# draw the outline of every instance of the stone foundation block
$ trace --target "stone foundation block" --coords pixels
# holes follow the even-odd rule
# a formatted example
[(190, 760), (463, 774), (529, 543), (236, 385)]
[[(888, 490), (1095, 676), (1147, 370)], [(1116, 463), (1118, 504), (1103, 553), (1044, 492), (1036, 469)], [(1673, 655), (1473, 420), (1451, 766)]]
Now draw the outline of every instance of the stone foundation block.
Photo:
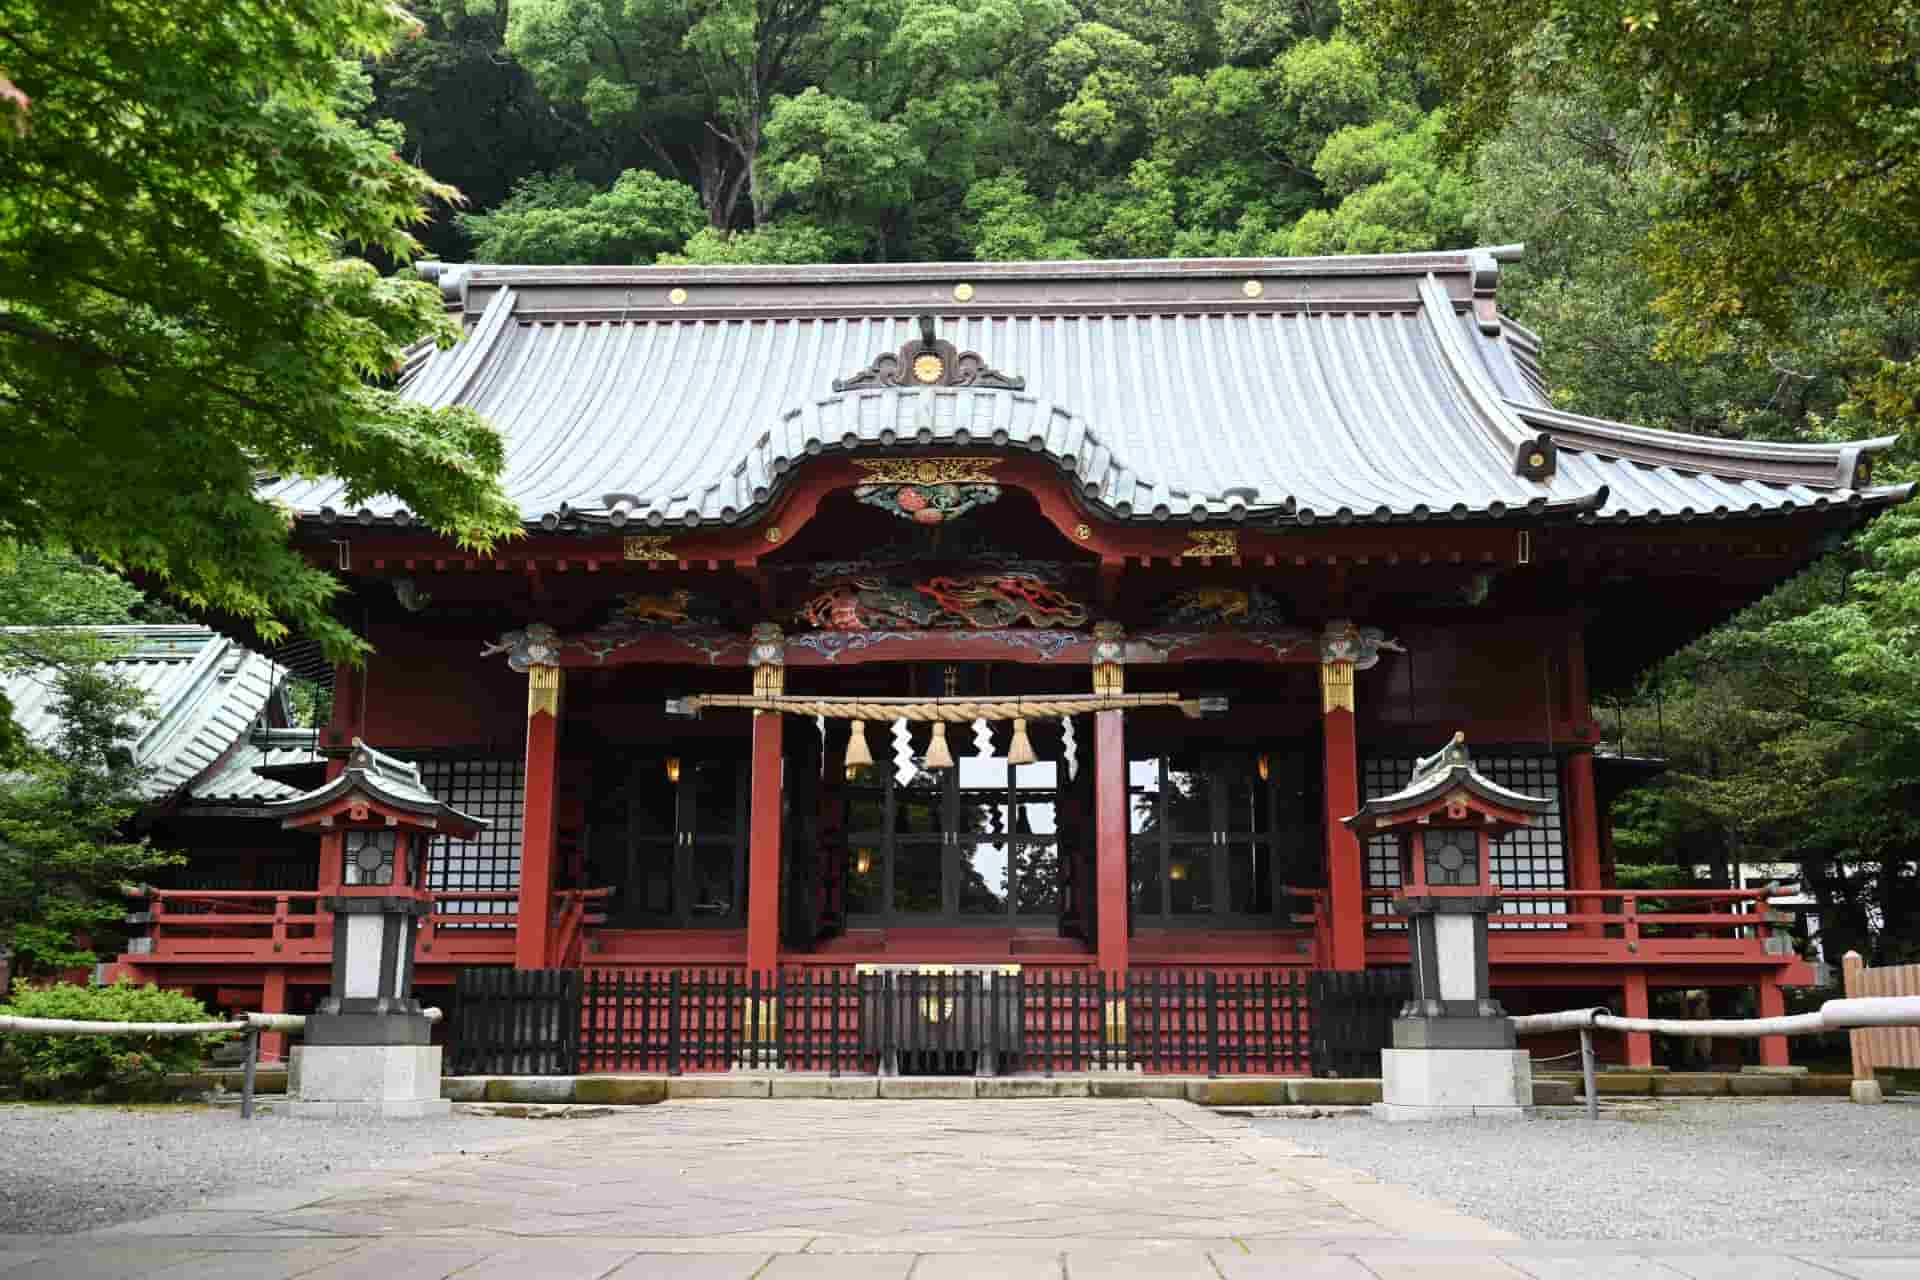
[(976, 1079), (971, 1077), (880, 1077), (879, 1082), (879, 1097), (884, 1099), (945, 1100), (971, 1099), (976, 1097)]
[(485, 1091), (489, 1080), (485, 1077), (443, 1077), (441, 1084), (441, 1096), (451, 1102), (462, 1103), (477, 1103), (485, 1100)]
[(1019, 1099), (1082, 1098), (1092, 1096), (1087, 1079), (1004, 1077), (989, 1077), (976, 1080), (975, 1097), (982, 1099), (1014, 1100)]
[(1850, 1097), (1854, 1080), (1850, 1074), (1809, 1074), (1793, 1078), (1794, 1091), (1797, 1095)]
[(828, 1077), (802, 1075), (798, 1076), (774, 1076), (771, 1081), (771, 1098), (854, 1100), (875, 1099), (879, 1097), (879, 1077), (870, 1076)]
[(767, 1098), (771, 1096), (771, 1082), (769, 1076), (691, 1075), (670, 1078), (667, 1083), (667, 1095), (669, 1099), (704, 1099)]
[(1655, 1092), (1661, 1097), (1676, 1096), (1713, 1096), (1727, 1093), (1729, 1076), (1718, 1073), (1672, 1073), (1654, 1079)]
[(1519, 1111), (1531, 1107), (1533, 1095), (1530, 1058), (1525, 1050), (1409, 1050), (1389, 1049), (1382, 1052), (1383, 1102), (1390, 1112), (1375, 1112), (1383, 1118), (1401, 1120), (1418, 1118), (1418, 1111), (1432, 1112), (1435, 1119), (1464, 1107), (1473, 1115), (1484, 1109)]
[(1533, 1096), (1532, 1101), (1535, 1106), (1550, 1106), (1575, 1105), (1579, 1092), (1572, 1083), (1559, 1080), (1548, 1080), (1535, 1078), (1532, 1088)]
[(1878, 1080), (1854, 1080), (1850, 1087), (1851, 1102), (1862, 1104), (1880, 1104), (1885, 1102), (1884, 1092)]
[(1736, 1096), (1790, 1096), (1793, 1092), (1793, 1079), (1785, 1076), (1741, 1075), (1730, 1076), (1728, 1082), (1731, 1093)]
[(1651, 1073), (1603, 1072), (1596, 1075), (1595, 1088), (1599, 1096), (1620, 1095), (1631, 1095), (1649, 1096), (1654, 1092), (1654, 1077)]
[(441, 1048), (428, 1045), (307, 1045), (303, 1049), (300, 1096), (287, 1107), (290, 1115), (306, 1118), (366, 1117), (417, 1118), (450, 1114), (450, 1103), (440, 1096)]
[(1298, 1078), (1287, 1081), (1289, 1099), (1293, 1104), (1310, 1105), (1363, 1105), (1381, 1102), (1384, 1097), (1384, 1079), (1355, 1077), (1342, 1079)]
[(367, 1119), (400, 1120), (445, 1118), (451, 1114), (452, 1104), (444, 1099), (397, 1099), (374, 1102), (331, 1101), (327, 1102), (292, 1101), (284, 1104), (288, 1116), (297, 1119), (340, 1120), (363, 1120)]
[(1122, 1099), (1155, 1098), (1184, 1099), (1189, 1082), (1176, 1078), (1136, 1076), (1117, 1077), (1097, 1076), (1090, 1079), (1091, 1096), (1095, 1098)]
[(574, 1081), (572, 1098), (575, 1103), (587, 1105), (618, 1106), (650, 1105), (664, 1102), (668, 1095), (667, 1079), (663, 1077), (606, 1076), (583, 1076)]
[(494, 1103), (517, 1103), (560, 1104), (574, 1101), (574, 1077), (492, 1077), (485, 1082), (483, 1101)]
[(1195, 1103), (1208, 1106), (1250, 1106), (1283, 1105), (1289, 1101), (1288, 1081), (1283, 1079), (1233, 1080), (1210, 1079), (1186, 1081), (1186, 1099)]
[(1378, 1102), (1369, 1108), (1374, 1118), (1391, 1123), (1422, 1122), (1455, 1119), (1496, 1119), (1517, 1120), (1532, 1119), (1537, 1111), (1531, 1106), (1501, 1107), (1451, 1106), (1405, 1106)]

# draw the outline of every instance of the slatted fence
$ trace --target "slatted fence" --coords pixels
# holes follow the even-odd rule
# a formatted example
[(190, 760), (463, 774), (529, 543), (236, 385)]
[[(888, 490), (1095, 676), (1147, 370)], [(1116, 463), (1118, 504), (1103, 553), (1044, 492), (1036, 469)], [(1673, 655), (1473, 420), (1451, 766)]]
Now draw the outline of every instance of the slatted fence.
[(1234, 970), (1135, 970), (1123, 984), (1090, 969), (1025, 969), (1015, 972), (855, 972), (843, 969), (797, 969), (777, 974), (749, 974), (739, 968), (530, 971), (468, 969), (460, 974), (449, 1064), (455, 1072), (495, 1074), (656, 1073), (675, 1075), (753, 1068), (825, 1073), (1046, 1074), (1117, 1070), (1179, 1075), (1302, 1074), (1377, 1075), (1391, 1019), (1409, 993), (1405, 971), (1336, 974), (1277, 967)]
[(1313, 971), (1309, 984), (1312, 1021), (1311, 1067), (1313, 1075), (1352, 1078), (1378, 1077), (1381, 1073), (1380, 1051), (1391, 1046), (1391, 1022), (1411, 995), (1411, 975), (1408, 969), (1376, 969), (1361, 971)]

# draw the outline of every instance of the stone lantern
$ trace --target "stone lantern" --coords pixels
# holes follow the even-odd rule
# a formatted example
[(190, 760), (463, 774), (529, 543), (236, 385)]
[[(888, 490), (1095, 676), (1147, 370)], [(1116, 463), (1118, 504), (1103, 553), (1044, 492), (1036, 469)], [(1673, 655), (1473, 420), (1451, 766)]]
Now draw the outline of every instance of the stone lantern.
[(1398, 792), (1368, 801), (1345, 823), (1360, 840), (1391, 835), (1399, 844), (1403, 886), (1393, 908), (1408, 920), (1413, 996), (1393, 1024), (1393, 1048), (1383, 1052), (1383, 1099), (1375, 1113), (1397, 1121), (1462, 1115), (1522, 1115), (1531, 1110), (1531, 1072), (1526, 1053), (1518, 1049), (1510, 1021), (1489, 990), (1488, 915), (1499, 908), (1500, 891), (1492, 876), (1492, 843), (1510, 833), (1533, 824), (1551, 810), (1552, 800), (1523, 795), (1495, 784), (1474, 769), (1461, 733), (1438, 752), (1417, 762), (1410, 783)]
[(337, 878), (338, 889), (319, 904), (334, 917), (331, 993), (306, 1020), (302, 1053), (300, 1095), (292, 1114), (311, 1116), (368, 1115), (397, 1118), (447, 1114), (450, 1104), (439, 1097), (441, 1049), (431, 1044), (431, 1026), (412, 994), (413, 959), (419, 922), (432, 908), (426, 884), (429, 843), (439, 835), (468, 838), (489, 824), (440, 802), (422, 783), (417, 766), (380, 753), (355, 738), (345, 771), (316, 790), (266, 806), (288, 828), (319, 833), (324, 881)]

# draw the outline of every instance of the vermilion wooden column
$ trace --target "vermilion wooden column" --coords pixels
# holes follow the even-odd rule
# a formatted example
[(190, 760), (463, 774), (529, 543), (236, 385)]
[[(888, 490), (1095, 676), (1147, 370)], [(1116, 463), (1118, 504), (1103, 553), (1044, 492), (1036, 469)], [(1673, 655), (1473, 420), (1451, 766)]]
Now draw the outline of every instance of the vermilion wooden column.
[(783, 721), (781, 713), (754, 711), (752, 725), (749, 879), (747, 946), (748, 973), (772, 973), (777, 969), (781, 898), (780, 869), (783, 832), (782, 815)]
[(1095, 905), (1097, 928), (1096, 960), (1099, 970), (1111, 975), (1125, 975), (1129, 965), (1128, 856), (1128, 826), (1126, 764), (1124, 734), (1124, 711), (1111, 710), (1095, 712)]
[[(1778, 982), (1763, 978), (1758, 987), (1758, 1017), (1763, 1018), (1785, 1017), (1786, 1013), (1784, 994)], [(1760, 1065), (1768, 1067), (1787, 1067), (1790, 1063), (1789, 1039), (1783, 1035), (1759, 1037), (1759, 1051)]]
[[(782, 713), (754, 710), (752, 723), (747, 932), (747, 966), (749, 974), (772, 974), (777, 970), (782, 909), (781, 866), (783, 847), (783, 760), (784, 726)], [(784, 633), (776, 623), (758, 623), (752, 628), (749, 655), (755, 695), (776, 697), (784, 693)]]
[[(263, 1013), (287, 1013), (287, 975), (285, 969), (275, 968), (265, 972), (260, 1009)], [(282, 1062), (286, 1060), (287, 1034), (283, 1032), (270, 1031), (261, 1033), (259, 1049), (260, 1060)]]
[(1365, 968), (1365, 902), (1364, 861), (1360, 843), (1343, 822), (1360, 808), (1360, 792), (1354, 702), (1354, 663), (1325, 661), (1320, 668), (1323, 697), (1323, 788), (1326, 841), (1329, 935), (1328, 942), (1329, 967), (1335, 970), (1361, 970)]
[[(1623, 983), (1623, 1017), (1644, 1019), (1649, 1017), (1649, 998), (1646, 974), (1642, 969), (1627, 973)], [(1651, 1034), (1646, 1032), (1626, 1032), (1627, 1065), (1641, 1067), (1652, 1066), (1652, 1047)]]
[(514, 965), (518, 969), (547, 968), (557, 841), (557, 750), (562, 688), (562, 670), (553, 666), (530, 667), (520, 876)]
[[(1582, 749), (1568, 756), (1564, 775), (1566, 820), (1569, 843), (1569, 887), (1578, 890), (1595, 890), (1603, 888), (1600, 831), (1592, 749)], [(1574, 899), (1567, 909), (1573, 913), (1598, 912), (1605, 904), (1599, 899)], [(1597, 936), (1604, 932), (1604, 926), (1590, 924), (1577, 927), (1581, 934)]]

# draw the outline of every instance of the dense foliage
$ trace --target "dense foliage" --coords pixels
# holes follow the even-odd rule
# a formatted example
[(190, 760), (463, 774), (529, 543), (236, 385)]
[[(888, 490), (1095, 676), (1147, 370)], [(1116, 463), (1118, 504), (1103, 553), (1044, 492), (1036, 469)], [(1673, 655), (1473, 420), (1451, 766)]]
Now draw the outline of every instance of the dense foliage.
[[(378, 0), (245, 1), (191, 14), (122, 0), (18, 0), (0, 29), (0, 517), (0, 538), (64, 543), (217, 609), (305, 626), (341, 653), (355, 643), (325, 613), (332, 582), (286, 555), (280, 526), (247, 492), (256, 471), (332, 471), (361, 491), (394, 490), (430, 524), (482, 543), (512, 525), (492, 486), (500, 443), (473, 419), (404, 407), (375, 383), (414, 337), (446, 334), (432, 291), (335, 257), (344, 248), (391, 268), (414, 251), (408, 223), (443, 257), (497, 261), (741, 263), (1366, 252), (1525, 241), (1526, 258), (1504, 270), (1502, 306), (1544, 334), (1547, 379), (1566, 408), (1718, 436), (1817, 441), (1899, 431), (1914, 421), (1920, 382), (1920, 7), (1908, 0), (1680, 0), (1666, 7), (1577, 0), (558, 0), (419, 0), (415, 30)], [(1666, 750), (1674, 768), (1658, 786), (1622, 802), (1621, 855), (1647, 883), (1800, 862), (1839, 941), (1896, 952), (1920, 921), (1913, 814), (1920, 811), (1920, 725), (1913, 695), (1920, 616), (1920, 517), (1900, 511), (1630, 690), (1605, 691), (1628, 748)], [(1916, 470), (1904, 441), (1875, 473), (1892, 482)]]
[[(139, 1096), (143, 1087), (159, 1085), (167, 1073), (193, 1070), (213, 1047), (233, 1033), (217, 1032), (204, 1035), (10, 1035), (0, 1039), (0, 1077), (18, 1081), (31, 1096), (70, 1096), (91, 1090), (115, 1096)], [(18, 983), (10, 1002), (0, 1005), (0, 1013), (19, 1017), (131, 1023), (198, 1023), (216, 1020), (198, 1000), (179, 993), (123, 983), (102, 987), (60, 984), (36, 987)]]
[(482, 545), (518, 524), (494, 482), (503, 456), (498, 435), (469, 413), (430, 411), (376, 385), (417, 339), (452, 340), (436, 291), (416, 280), (385, 277), (352, 249), (405, 259), (416, 247), (405, 226), (452, 191), (400, 157), (398, 131), (355, 121), (371, 96), (360, 64), (342, 57), (386, 53), (413, 27), (410, 17), (384, 0), (242, 0), (210, 6), (157, 5), (137, 0), (12, 0), (0, 21), (0, 459), (0, 537), (30, 544), (59, 543), (155, 581), (185, 602), (248, 620), (271, 640), (293, 623), (344, 657), (361, 644), (327, 609), (338, 583), (289, 549), (284, 514), (253, 496), (262, 473), (334, 474), (349, 482), (350, 497), (395, 492), (430, 526)]
[(112, 644), (91, 633), (66, 631), (56, 624), (112, 625), (151, 619), (157, 609), (124, 581), (68, 554), (0, 545), (0, 673), (28, 672), (51, 693), (50, 709), (60, 728), (50, 741), (29, 742), (0, 702), (0, 827), (0, 947), (10, 949), (15, 973), (44, 975), (94, 963), (119, 929), (127, 908), (119, 887), (180, 858), (123, 835), (124, 823), (138, 809), (143, 772), (134, 759), (132, 723), (145, 704), (140, 691), (98, 664), (115, 653)]

